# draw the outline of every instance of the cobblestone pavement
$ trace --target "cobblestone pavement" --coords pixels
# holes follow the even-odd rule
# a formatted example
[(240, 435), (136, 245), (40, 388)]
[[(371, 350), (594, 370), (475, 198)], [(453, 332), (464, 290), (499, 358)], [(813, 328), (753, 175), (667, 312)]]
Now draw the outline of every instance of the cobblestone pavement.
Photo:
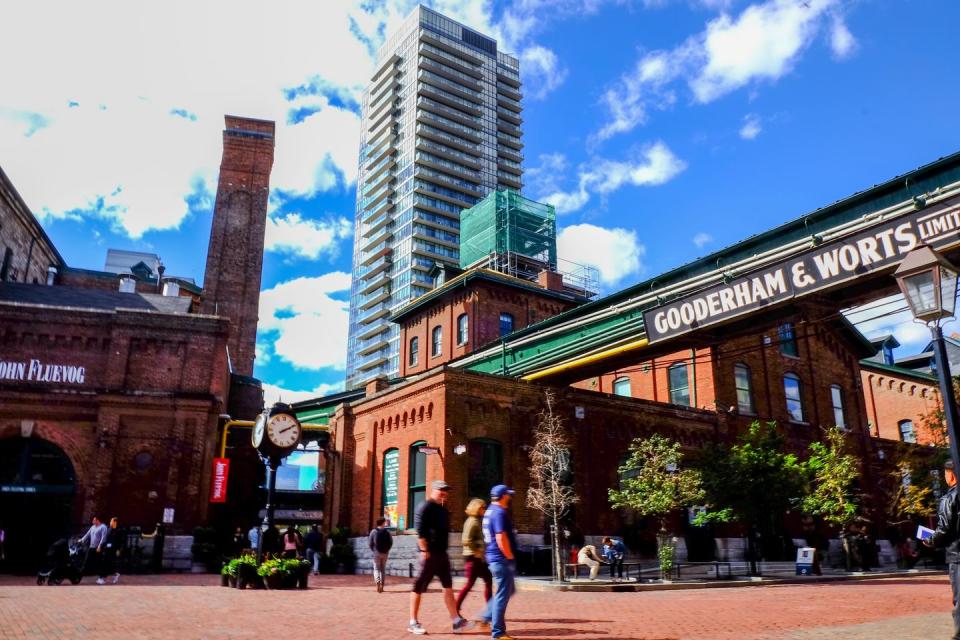
[[(685, 640), (689, 639), (746, 640), (800, 640), (933, 639), (950, 637), (950, 596), (947, 578), (916, 578), (815, 585), (790, 585), (723, 589), (626, 593), (520, 592), (508, 609), (508, 628), (516, 637), (534, 640)], [(81, 585), (35, 586), (24, 578), (0, 577), (0, 638), (174, 639), (178, 640), (235, 638), (375, 639), (406, 638), (409, 580), (394, 579), (383, 595), (374, 592), (368, 576), (321, 576), (308, 591), (243, 591), (218, 587), (218, 576), (125, 576), (119, 585), (98, 586), (87, 578)], [(431, 635), (452, 636), (438, 590), (426, 594), (420, 619)], [(465, 614), (479, 609), (481, 596), (476, 591), (467, 598)], [(467, 637), (481, 638), (483, 634), (469, 633)]]

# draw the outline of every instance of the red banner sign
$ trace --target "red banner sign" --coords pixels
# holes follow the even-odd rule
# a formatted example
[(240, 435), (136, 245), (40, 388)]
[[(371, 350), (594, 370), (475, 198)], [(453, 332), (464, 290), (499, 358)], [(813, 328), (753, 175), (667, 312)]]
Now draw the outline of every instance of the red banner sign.
[(213, 461), (213, 471), (211, 483), (210, 500), (211, 503), (225, 503), (227, 496), (227, 490), (230, 460), (226, 458), (215, 458)]

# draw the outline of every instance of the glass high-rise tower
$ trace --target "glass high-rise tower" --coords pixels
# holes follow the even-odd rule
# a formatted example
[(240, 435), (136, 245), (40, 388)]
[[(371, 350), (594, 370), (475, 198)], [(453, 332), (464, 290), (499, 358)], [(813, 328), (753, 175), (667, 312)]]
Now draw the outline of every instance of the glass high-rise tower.
[(357, 388), (377, 376), (394, 376), (399, 370), (399, 331), (389, 320), (390, 313), (433, 287), (428, 273), (436, 262), (459, 265), (460, 210), (471, 207), (493, 190), (522, 188), (521, 90), (518, 59), (498, 50), (496, 41), (421, 5), (406, 18), (398, 31), (377, 51), (376, 70), (363, 97), (347, 363), (347, 388)]

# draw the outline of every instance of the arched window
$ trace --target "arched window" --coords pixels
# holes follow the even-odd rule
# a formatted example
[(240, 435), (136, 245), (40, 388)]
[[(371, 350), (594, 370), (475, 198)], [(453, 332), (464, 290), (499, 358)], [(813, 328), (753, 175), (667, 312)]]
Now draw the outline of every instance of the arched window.
[(916, 435), (913, 423), (911, 420), (901, 420), (898, 424), (901, 441), (909, 443), (917, 443)]
[(668, 382), (670, 402), (674, 404), (690, 406), (690, 396), (688, 368), (686, 363), (677, 363), (668, 368)]
[(419, 441), (410, 445), (409, 457), (408, 500), (407, 526), (412, 528), (417, 507), (426, 500), (426, 471), (427, 455), (419, 450), (421, 446), (426, 446), (426, 441)]
[(503, 337), (513, 332), (514, 326), (514, 319), (512, 315), (508, 313), (500, 313), (499, 319), (500, 337)]
[(734, 368), (738, 412), (742, 414), (756, 414), (753, 400), (751, 371), (749, 367), (742, 363), (737, 363)]
[(418, 363), (418, 354), (419, 344), (418, 337), (411, 337), (409, 343), (408, 362), (409, 366), (416, 366)]
[(435, 326), (432, 331), (431, 352), (431, 357), (437, 357), (441, 355), (442, 349), (442, 326)]
[(629, 377), (621, 377), (614, 380), (613, 385), (613, 393), (616, 395), (628, 397), (632, 396), (631, 383)]
[(786, 408), (791, 420), (795, 422), (804, 422), (803, 407), (801, 393), (801, 385), (799, 377), (795, 374), (791, 373), (784, 374), (784, 386), (786, 402)]
[(468, 323), (469, 325), (468, 315), (464, 313), (457, 317), (457, 345), (465, 345), (468, 341)]
[(831, 398), (835, 425), (842, 429), (846, 429), (844, 410), (843, 393), (842, 388), (838, 385), (831, 385), (830, 389), (831, 393)]
[(468, 480), (468, 488), (469, 496), (487, 499), (491, 488), (503, 482), (503, 461), (502, 446), (499, 441), (485, 438), (477, 438), (469, 441), (468, 452), (468, 467), (469, 471)]

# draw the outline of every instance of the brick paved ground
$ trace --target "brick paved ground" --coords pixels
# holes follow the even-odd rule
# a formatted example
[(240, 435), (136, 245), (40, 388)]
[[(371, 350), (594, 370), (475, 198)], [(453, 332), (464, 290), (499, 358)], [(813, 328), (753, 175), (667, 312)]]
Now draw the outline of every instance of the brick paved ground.
[[(508, 621), (512, 634), (533, 640), (678, 640), (713, 638), (720, 640), (861, 640), (878, 638), (931, 640), (950, 637), (949, 586), (945, 578), (899, 578), (888, 580), (822, 585), (801, 585), (641, 593), (579, 593), (521, 592), (510, 606)], [(369, 585), (370, 577), (323, 576), (306, 592), (258, 592), (219, 588), (217, 576), (131, 576), (118, 585), (97, 586), (88, 580), (77, 586), (38, 587), (21, 578), (0, 577), (0, 638), (192, 639), (223, 638), (385, 639), (410, 637), (403, 629), (406, 623), (409, 581), (395, 580), (384, 594), (376, 594)], [(426, 595), (421, 620), (433, 635), (451, 636), (438, 591)], [(472, 593), (465, 606), (466, 614), (476, 610), (481, 596)]]

